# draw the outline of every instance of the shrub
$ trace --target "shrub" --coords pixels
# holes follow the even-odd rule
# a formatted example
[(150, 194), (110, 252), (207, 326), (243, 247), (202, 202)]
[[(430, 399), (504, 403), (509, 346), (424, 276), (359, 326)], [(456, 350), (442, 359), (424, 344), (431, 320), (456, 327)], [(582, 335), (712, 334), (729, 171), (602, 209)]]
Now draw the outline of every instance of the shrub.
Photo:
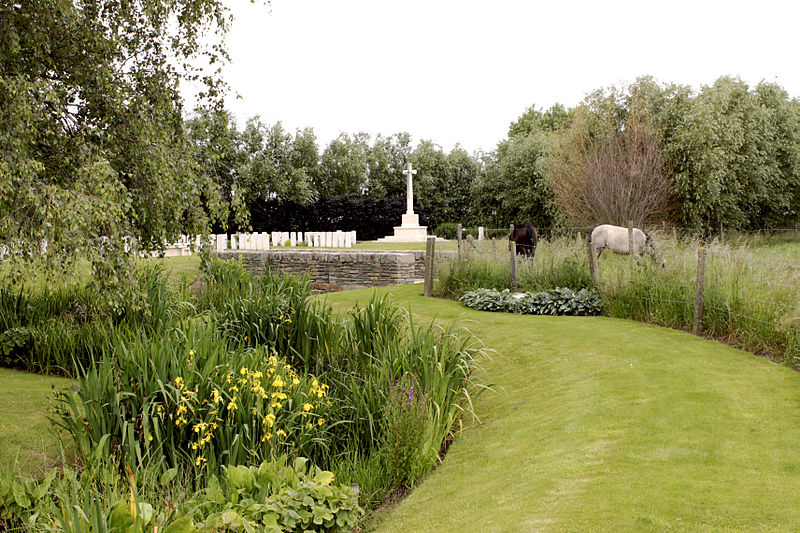
[[(433, 232), (438, 237), (448, 239), (457, 239), (457, 223), (440, 223)], [(507, 239), (509, 234), (509, 228), (485, 228), (483, 236), (487, 239)], [(479, 237), (478, 226), (474, 227), (462, 227), (462, 238), (466, 238), (469, 234), (475, 239)]]
[(0, 480), (0, 526), (7, 530), (22, 530), (87, 533), (103, 531), (159, 532), (174, 533), (231, 530), (277, 532), (304, 531), (351, 531), (363, 511), (352, 488), (334, 483), (334, 474), (310, 465), (307, 459), (300, 457), (289, 464), (285, 455), (255, 466), (231, 466), (222, 470), (220, 478), (211, 475), (207, 487), (195, 492), (186, 492), (185, 479), (176, 478), (178, 469), (167, 470), (153, 479), (153, 471), (148, 469), (144, 476), (149, 476), (144, 495), (138, 491), (136, 477), (143, 477), (143, 472), (129, 471), (127, 480), (121, 476), (113, 462), (103, 461), (101, 454), (95, 454), (96, 466), (89, 465), (81, 474), (66, 466), (60, 473), (52, 469), (42, 480), (20, 479), (8, 474)]
[(25, 479), (17, 477), (10, 471), (0, 478), (0, 531), (37, 531), (91, 533), (99, 531), (138, 531), (143, 533), (195, 531), (190, 518), (180, 518), (174, 505), (186, 500), (185, 479), (177, 478), (177, 468), (158, 474), (153, 470), (129, 471), (127, 478), (120, 475), (118, 466), (99, 450), (81, 472), (67, 465), (50, 471), (41, 479)]
[[(303, 456), (364, 486), (364, 501), (375, 504), (400, 483), (409, 485), (436, 465), (463, 412), (470, 412), (473, 389), (472, 375), (483, 350), (458, 324), (444, 328), (432, 322), (418, 327), (409, 314), (385, 298), (377, 298), (347, 314), (335, 315), (329, 306), (311, 298), (307, 278), (267, 273), (261, 276), (248, 273), (241, 264), (210, 261), (205, 286), (190, 305), (178, 289), (161, 295), (163, 277), (156, 271), (145, 276), (143, 293), (169, 302), (163, 306), (151, 305), (149, 313), (132, 307), (122, 315), (75, 311), (75, 320), (26, 326), (30, 316), (45, 316), (43, 301), (24, 293), (6, 293), (8, 306), (0, 306), (12, 327), (3, 330), (0, 349), (18, 356), (19, 348), (40, 342), (45, 355), (66, 349), (79, 354), (65, 372), (79, 376), (74, 390), (55, 393), (52, 420), (71, 439), (83, 464), (101, 463), (118, 476), (127, 466), (138, 472), (155, 472), (144, 481), (148, 490), (158, 486), (158, 473), (175, 472), (190, 492), (201, 488), (228, 465), (257, 464), (281, 456)], [(419, 418), (411, 420), (396, 402), (399, 389), (405, 390), (412, 374)], [(100, 514), (111, 509), (121, 491), (115, 489), (97, 508), (72, 500), (66, 504)], [(50, 309), (78, 309), (75, 298), (54, 301)], [(388, 439), (395, 441), (391, 473), (384, 470)], [(112, 481), (105, 474), (95, 483), (99, 491)], [(54, 364), (38, 358), (43, 368)], [(149, 495), (146, 501), (159, 503)]]
[(185, 300), (189, 296), (169, 283), (168, 275), (160, 265), (142, 262), (134, 271), (132, 289), (124, 294), (124, 299), (110, 303), (92, 285), (82, 286), (74, 283), (49, 286), (37, 291), (28, 291), (10, 286), (0, 287), (0, 361), (3, 365), (38, 372), (70, 374), (76, 363), (88, 367), (93, 356), (108, 348), (109, 333), (114, 329), (137, 330), (154, 334), (165, 330), (178, 321), (195, 313), (193, 306)]
[(501, 291), (494, 289), (477, 289), (477, 290), (465, 292), (458, 300), (466, 306), (480, 311), (501, 312), (516, 312), (519, 299), (512, 294), (508, 289)]
[(200, 529), (216, 531), (231, 529), (236, 530), (272, 532), (317, 531), (321, 532), (352, 531), (361, 513), (354, 490), (350, 487), (332, 484), (334, 477), (331, 472), (312, 467), (305, 458), (297, 457), (290, 466), (285, 455), (257, 466), (231, 466), (224, 469), (220, 480), (212, 476), (206, 490), (195, 498), (194, 516), (200, 521)]
[(473, 372), (484, 351), (468, 333), (456, 324), (445, 328), (435, 323), (419, 326), (414, 325), (410, 315), (391, 304), (386, 297), (375, 298), (363, 309), (352, 314), (336, 358), (337, 364), (343, 370), (330, 375), (333, 394), (341, 400), (335, 403), (343, 410), (336, 418), (346, 422), (337, 438), (365, 456), (377, 451), (383, 441), (383, 416), (390, 390), (395, 380), (407, 373), (413, 374), (419, 382), (420, 394), (428, 399), (430, 415), (420, 449), (421, 460), (424, 465), (423, 473), (431, 469), (440, 458), (442, 444), (453, 429), (461, 413), (469, 408)]
[(579, 316), (596, 315), (602, 313), (602, 302), (599, 296), (584, 289), (577, 291), (567, 288), (558, 288), (540, 293), (512, 294), (507, 290), (499, 291), (492, 289), (481, 289), (465, 293), (459, 300), (466, 306), (477, 310), (488, 311), (508, 312), (522, 314), (549, 315), (568, 315)]

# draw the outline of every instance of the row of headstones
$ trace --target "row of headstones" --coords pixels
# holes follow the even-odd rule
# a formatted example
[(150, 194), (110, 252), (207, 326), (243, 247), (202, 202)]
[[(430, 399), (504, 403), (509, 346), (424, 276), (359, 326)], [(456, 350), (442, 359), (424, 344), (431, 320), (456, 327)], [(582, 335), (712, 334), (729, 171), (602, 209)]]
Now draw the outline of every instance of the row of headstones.
[(245, 234), (233, 234), (229, 236), (225, 234), (215, 235), (215, 247), (216, 251), (235, 250), (268, 250), (272, 247), (287, 246), (294, 247), (301, 243), (305, 243), (308, 247), (319, 247), (352, 248), (356, 241), (356, 231), (339, 231), (330, 232), (274, 232), (270, 233), (264, 232)]

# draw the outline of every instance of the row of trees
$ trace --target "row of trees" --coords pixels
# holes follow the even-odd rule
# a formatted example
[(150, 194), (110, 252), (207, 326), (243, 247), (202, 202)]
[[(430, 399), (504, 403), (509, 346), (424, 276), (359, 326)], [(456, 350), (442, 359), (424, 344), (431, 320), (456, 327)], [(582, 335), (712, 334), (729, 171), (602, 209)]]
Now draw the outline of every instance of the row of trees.
[(194, 157), (221, 185), (233, 205), (238, 200), (256, 212), (261, 202), (304, 204), (336, 196), (361, 196), (377, 200), (404, 194), (405, 181), (402, 171), (409, 160), (419, 170), (415, 178), (415, 201), (431, 226), (454, 221), (500, 227), (524, 219), (540, 226), (588, 226), (603, 222), (671, 223), (685, 227), (746, 229), (793, 226), (800, 210), (800, 104), (776, 84), (762, 83), (752, 88), (737, 78), (724, 77), (697, 92), (686, 86), (658, 83), (651, 78), (642, 78), (632, 85), (596, 91), (572, 109), (558, 104), (545, 111), (531, 107), (510, 125), (508, 136), (492, 152), (470, 154), (458, 146), (448, 152), (427, 139), (413, 147), (408, 133), (372, 137), (364, 133), (340, 135), (320, 151), (311, 128), (288, 133), (281, 124), (265, 125), (257, 118), (249, 119), (241, 131), (226, 111), (201, 112), (186, 122), (186, 128), (195, 150)]
[[(291, 133), (280, 124), (266, 125), (258, 117), (250, 118), (241, 130), (227, 111), (208, 110), (197, 113), (186, 122), (187, 136), (194, 148), (193, 159), (220, 184), (225, 196), (232, 204), (241, 203), (249, 207), (249, 212), (262, 212), (264, 203), (310, 204), (327, 198), (361, 196), (377, 200), (405, 195), (406, 180), (402, 172), (410, 160), (418, 172), (415, 178), (415, 199), (420, 209), (428, 214), (427, 222), (432, 224), (471, 217), (473, 185), (481, 172), (482, 162), (458, 147), (447, 153), (431, 141), (423, 140), (413, 148), (409, 133), (372, 137), (366, 133), (342, 134), (320, 151), (313, 131), (308, 128)], [(264, 222), (260, 217), (257, 221), (262, 228)]]
[[(763, 82), (752, 88), (738, 78), (723, 77), (696, 92), (687, 86), (657, 83), (651, 78), (642, 78), (630, 86), (594, 92), (573, 111), (569, 126), (556, 136), (553, 155), (546, 161), (548, 181), (554, 189), (555, 212), (565, 220), (575, 222), (585, 221), (584, 213), (600, 214), (586, 208), (591, 202), (576, 201), (576, 190), (591, 197), (605, 187), (617, 196), (627, 196), (626, 209), (639, 206), (634, 212), (626, 213), (621, 209), (608, 213), (609, 218), (675, 222), (684, 227), (750, 229), (791, 226), (797, 222), (800, 209), (800, 101), (793, 99), (777, 84)], [(617, 174), (605, 176), (609, 169), (616, 169)]]

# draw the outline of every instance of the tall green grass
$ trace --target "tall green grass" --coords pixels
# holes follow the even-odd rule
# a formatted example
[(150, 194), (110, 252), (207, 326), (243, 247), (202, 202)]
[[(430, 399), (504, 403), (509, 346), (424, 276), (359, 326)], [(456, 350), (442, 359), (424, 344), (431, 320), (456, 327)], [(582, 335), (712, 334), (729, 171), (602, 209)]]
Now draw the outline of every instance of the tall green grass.
[[(721, 243), (717, 238), (707, 243), (697, 238), (651, 232), (667, 267), (661, 269), (649, 258), (644, 258), (631, 270), (629, 256), (616, 256), (606, 250), (599, 260), (600, 283), (596, 288), (602, 295), (608, 316), (645, 321), (678, 329), (691, 330), (693, 325), (699, 247), (706, 251), (705, 302), (702, 330), (704, 334), (800, 367), (800, 244), (789, 236), (773, 239), (762, 236), (732, 235)], [(565, 237), (539, 241), (535, 260), (518, 260), (518, 290), (536, 292), (562, 286), (577, 289), (594, 286), (590, 277), (585, 241)], [(511, 289), (510, 253), (498, 246), (494, 250), (482, 243), (482, 248), (471, 252), (462, 261), (454, 260), (440, 267), (434, 291), (441, 296), (458, 299), (464, 292), (480, 288)]]
[(115, 330), (140, 331), (150, 334), (159, 334), (180, 320), (196, 313), (186, 287), (171, 284), (162, 266), (152, 263), (140, 263), (133, 273), (133, 289), (124, 295), (124, 299), (112, 307), (93, 285), (66, 282), (33, 290), (11, 284), (0, 286), (0, 365), (36, 372), (72, 375), (75, 363), (85, 366), (89, 364), (93, 354), (100, 353), (107, 346), (110, 333)]
[[(550, 241), (540, 240), (533, 259), (517, 256), (517, 288), (521, 291), (537, 292), (558, 287), (568, 287), (576, 289), (592, 287), (592, 281), (586, 266), (586, 250), (585, 243), (575, 238), (563, 238)], [(499, 242), (483, 241), (477, 243), (475, 247), (467, 250), (461, 260), (456, 258), (442, 262), (438, 269), (434, 291), (436, 295), (449, 298), (459, 298), (464, 292), (481, 288), (506, 289), (512, 288), (511, 270), (511, 254), (508, 248), (508, 241), (503, 240)]]
[[(697, 240), (673, 240), (662, 236), (659, 240), (666, 265), (664, 269), (645, 267), (630, 270), (626, 258), (613, 258), (600, 267), (602, 287), (608, 313), (612, 316), (646, 321), (679, 329), (691, 330), (693, 326), (699, 249), (704, 248), (706, 255), (702, 333), (796, 366), (800, 363), (800, 260), (764, 247), (742, 241), (738, 244), (720, 243), (717, 239), (707, 244)], [(795, 245), (795, 253), (800, 252), (800, 245)]]

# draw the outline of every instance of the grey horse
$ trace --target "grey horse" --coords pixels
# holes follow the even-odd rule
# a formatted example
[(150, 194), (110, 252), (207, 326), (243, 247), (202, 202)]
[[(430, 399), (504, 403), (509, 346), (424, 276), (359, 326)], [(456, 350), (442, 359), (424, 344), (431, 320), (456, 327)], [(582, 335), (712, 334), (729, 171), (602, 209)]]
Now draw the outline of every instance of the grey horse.
[[(629, 241), (628, 228), (605, 224), (596, 227), (591, 231), (588, 238), (595, 249), (598, 259), (602, 252), (607, 249), (618, 254), (629, 254)], [(647, 232), (638, 228), (633, 228), (633, 253), (638, 261), (643, 252), (652, 257), (655, 263), (664, 266), (664, 261), (660, 258), (654, 242)]]

